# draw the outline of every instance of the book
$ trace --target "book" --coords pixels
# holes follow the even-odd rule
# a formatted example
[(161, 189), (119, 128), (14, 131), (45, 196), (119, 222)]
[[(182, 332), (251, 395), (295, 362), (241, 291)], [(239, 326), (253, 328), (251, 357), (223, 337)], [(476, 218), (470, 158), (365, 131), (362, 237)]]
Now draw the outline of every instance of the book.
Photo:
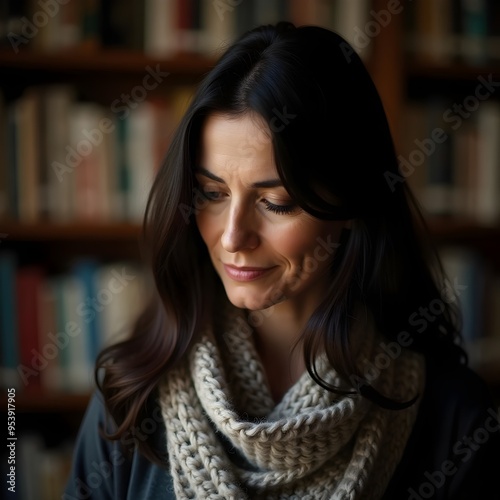
[(154, 139), (155, 135), (155, 120), (154, 105), (145, 100), (141, 105), (131, 110), (130, 114), (126, 119), (126, 132), (125, 153), (127, 157), (126, 163), (129, 169), (128, 176), (130, 180), (130, 189), (128, 193), (129, 197), (127, 201), (128, 210), (127, 219), (132, 221), (141, 222), (143, 217), (149, 192), (153, 181), (156, 163)]
[(242, 2), (237, 5), (232, 5), (225, 1), (218, 1), (216, 4), (218, 9), (217, 14), (221, 23), (225, 23), (227, 19), (231, 19), (231, 16), (234, 16), (234, 28), (235, 36), (241, 36), (242, 34), (255, 27), (254, 7), (255, 8), (254, 2)]
[[(274, 24), (279, 21), (287, 19), (287, 0), (255, 0), (255, 11), (254, 13), (256, 25)], [(327, 6), (328, 14), (321, 16), (322, 22), (329, 19), (331, 10), (328, 5), (327, 1), (322, 3)]]
[(498, 63), (500, 60), (500, 3), (496, 0), (486, 0), (487, 20), (487, 26), (486, 49), (487, 53), (486, 57), (488, 61)]
[[(370, 18), (369, 0), (362, 0), (355, 2), (348, 0), (337, 0), (334, 4), (333, 23), (331, 28), (338, 33), (349, 42), (362, 59), (367, 60), (371, 51), (371, 43), (373, 36), (367, 29)], [(378, 21), (371, 21), (382, 31), (383, 28)]]
[(446, 64), (450, 62), (456, 49), (456, 40), (453, 33), (453, 13), (451, 0), (442, 0), (438, 1), (428, 0), (422, 0), (415, 4), (416, 11), (415, 15), (416, 27), (416, 55), (418, 60), (425, 63)]
[(84, 319), (80, 313), (81, 308), (85, 303), (85, 288), (79, 279), (71, 273), (59, 277), (58, 297), (59, 301), (57, 307), (64, 322), (59, 330), (65, 333), (68, 341), (62, 354), (64, 354), (62, 368), (66, 390), (77, 393), (88, 393), (93, 387), (93, 366), (88, 355), (89, 349), (89, 339)]
[(59, 50), (77, 47), (81, 42), (83, 35), (82, 31), (83, 27), (80, 21), (82, 13), (82, 4), (79, 2), (67, 2), (59, 4), (57, 31), (54, 36), (57, 41), (57, 47)]
[[(73, 105), (70, 111), (69, 119), (70, 139), (71, 146), (69, 150), (74, 163), (73, 171), (69, 174), (74, 177), (74, 197), (73, 202), (75, 218), (88, 221), (105, 220), (110, 220), (110, 181), (109, 177), (110, 169), (106, 163), (107, 157), (106, 147), (110, 145), (105, 136), (113, 132), (111, 120), (105, 116), (101, 107), (95, 103), (81, 102)], [(105, 122), (106, 118), (110, 122)], [(104, 127), (103, 123), (108, 123)]]
[(119, 137), (119, 124), (124, 122), (113, 113), (106, 111), (103, 117), (109, 125), (106, 129), (111, 132), (103, 134), (103, 152), (104, 172), (102, 173), (105, 178), (103, 179), (106, 200), (104, 200), (103, 217), (111, 221), (115, 221), (123, 219), (124, 209), (123, 195), (121, 181), (121, 167), (120, 163), (123, 152), (118, 149), (124, 147)]
[(491, 225), (498, 222), (500, 213), (500, 105), (497, 101), (488, 100), (482, 103), (477, 112), (477, 134), (478, 146), (476, 186), (477, 186), (476, 211), (477, 220), (480, 224)]
[(71, 272), (74, 277), (79, 281), (82, 287), (83, 295), (81, 303), (76, 307), (76, 314), (81, 317), (81, 324), (84, 329), (82, 333), (85, 337), (87, 350), (80, 355), (87, 355), (89, 366), (93, 366), (95, 362), (100, 346), (100, 338), (101, 334), (96, 316), (92, 309), (92, 305), (99, 303), (100, 296), (104, 294), (104, 291), (98, 288), (96, 279), (98, 267), (98, 263), (92, 259), (80, 259), (72, 265)]
[(19, 364), (18, 325), (18, 320), (16, 312), (16, 298), (15, 294), (16, 282), (17, 259), (14, 253), (5, 251), (0, 252), (0, 336), (1, 346), (0, 350), (1, 358), (0, 364), (1, 370), (1, 375), (0, 380), (3, 387), (11, 387), (20, 388), (21, 386), (17, 368)]
[(40, 373), (42, 389), (53, 392), (61, 391), (64, 387), (63, 382), (63, 376), (61, 372), (61, 351), (65, 349), (66, 345), (69, 340), (66, 333), (58, 331), (57, 316), (57, 310), (56, 291), (52, 278), (47, 277), (42, 284), (39, 294), (40, 313), (39, 316), (39, 338), (40, 352), (45, 362), (45, 366)]
[(8, 50), (12, 50), (17, 54), (21, 49), (25, 48), (25, 42), (26, 38), (22, 28), (26, 25), (24, 19), (29, 13), (29, 0), (15, 0), (17, 1), (0, 2), (0, 47), (4, 48)]
[(485, 318), (486, 326), (485, 336), (493, 340), (494, 339), (496, 343), (500, 344), (500, 273), (493, 271), (488, 273), (486, 279), (485, 296), (487, 304)]
[(35, 0), (29, 0), (29, 11), (27, 17), (34, 27), (34, 35), (29, 40), (30, 49), (34, 51), (47, 53), (51, 52), (55, 52), (61, 47), (61, 15), (59, 2), (39, 2)]
[(100, 0), (81, 0), (80, 22), (81, 24), (81, 37), (80, 46), (83, 50), (88, 51), (96, 50), (99, 46), (101, 41), (100, 38)]
[(213, 2), (202, 2), (201, 6), (202, 12), (202, 24), (203, 28), (201, 33), (202, 41), (201, 52), (209, 57), (218, 58), (226, 47), (234, 40), (236, 36), (242, 33), (241, 30), (247, 29), (250, 25), (243, 17), (251, 8), (250, 2), (244, 2), (237, 6), (233, 6), (224, 0), (216, 0)]
[(420, 101), (410, 101), (406, 104), (405, 111), (405, 125), (401, 151), (398, 155), (398, 161), (400, 173), (400, 178), (387, 176), (387, 180), (392, 190), (401, 182), (407, 182), (410, 189), (416, 197), (419, 202), (422, 203), (426, 181), (428, 165), (428, 157), (422, 149), (421, 145), (428, 137), (429, 131), (426, 120), (427, 112), (427, 108), (426, 104)]
[(114, 343), (126, 339), (130, 334), (135, 321), (145, 305), (146, 297), (152, 284), (144, 270), (137, 265), (126, 261), (119, 261), (103, 265), (98, 270), (96, 276), (97, 285), (106, 297), (94, 310), (100, 326), (101, 338), (100, 349)]
[(199, 36), (201, 29), (199, 14), (196, 10), (199, 6), (196, 0), (177, 0), (176, 19), (176, 27), (175, 29), (177, 40), (178, 51), (186, 53), (195, 53), (199, 51)]
[(133, 50), (141, 51), (144, 47), (145, 5), (144, 0), (134, 0), (128, 3), (127, 8), (123, 8), (123, 3), (118, 0), (100, 0), (100, 41), (104, 47), (118, 47)]
[(461, 310), (463, 323), (462, 328), (462, 335), (466, 345), (473, 345), (476, 340), (484, 335), (484, 315), (485, 311), (484, 302), (485, 272), (484, 261), (478, 254), (471, 250), (464, 247), (459, 247), (445, 246), (440, 249), (441, 256), (445, 273), (449, 281), (449, 287), (454, 290), (457, 290), (456, 295), (457, 302)]
[(25, 500), (39, 500), (41, 497), (42, 469), (40, 466), (42, 459), (44, 447), (44, 442), (42, 433), (31, 430), (28, 430), (19, 437), (18, 444), (18, 465), (16, 468), (18, 472), (18, 477), (17, 481), (19, 498)]
[(40, 94), (36, 88), (28, 88), (23, 95), (17, 102), (16, 116), (17, 124), (17, 148), (19, 189), (18, 208), (19, 218), (25, 222), (34, 222), (39, 218), (40, 206), (39, 180), (40, 168), (39, 160), (40, 156), (39, 132), (40, 100)]
[(50, 85), (45, 89), (43, 104), (45, 109), (44, 116), (45, 120), (42, 132), (41, 130), (42, 140), (45, 144), (42, 168), (46, 173), (42, 175), (43, 183), (41, 189), (45, 194), (47, 215), (50, 220), (61, 222), (67, 222), (74, 219), (75, 176), (74, 171), (78, 164), (78, 160), (71, 147), (70, 125), (69, 118), (71, 109), (76, 98), (76, 90), (70, 85)]
[(154, 148), (154, 157), (155, 173), (157, 172), (159, 167), (165, 158), (175, 129), (174, 115), (170, 99), (153, 98), (148, 101), (152, 104), (155, 124), (155, 132), (153, 140)]
[(425, 138), (418, 142), (421, 151), (427, 158), (427, 172), (425, 184), (422, 195), (422, 204), (430, 214), (439, 215), (449, 215), (453, 213), (456, 182), (452, 155), (453, 147), (453, 134), (443, 119), (446, 105), (440, 98), (430, 100), (427, 104), (427, 128), (428, 132)]
[(453, 151), (453, 164), (456, 171), (457, 194), (454, 213), (458, 216), (471, 220), (476, 218), (476, 214), (477, 200), (480, 195), (477, 186), (478, 139), (476, 126), (471, 123), (464, 123), (461, 127), (454, 132)]
[(7, 146), (6, 150), (7, 164), (7, 187), (9, 194), (9, 200), (8, 214), (14, 219), (19, 219), (19, 186), (20, 182), (19, 177), (19, 165), (18, 136), (19, 132), (18, 107), (18, 101), (8, 103), (7, 108)]
[(40, 373), (46, 366), (46, 362), (40, 352), (39, 337), (40, 339), (39, 328), (40, 324), (39, 317), (40, 312), (39, 299), (40, 288), (44, 279), (44, 270), (39, 266), (31, 265), (18, 268), (16, 274), (15, 296), (18, 331), (19, 361), (18, 371), (25, 390), (35, 390), (41, 388)]
[(125, 220), (131, 212), (129, 205), (131, 196), (131, 175), (129, 161), (126, 151), (127, 135), (127, 119), (116, 119), (116, 130), (115, 157), (114, 157), (116, 172), (116, 191), (114, 201), (116, 205), (117, 218)]
[(145, 0), (144, 24), (144, 51), (147, 56), (158, 58), (167, 58), (172, 56), (178, 52), (177, 27), (176, 21), (178, 5), (176, 0)]
[(6, 105), (3, 92), (0, 89), (0, 219), (8, 217), (9, 213), (8, 167), (6, 151), (7, 149), (7, 116)]
[(464, 62), (473, 65), (480, 65), (485, 63), (487, 59), (487, 46), (486, 41), (488, 26), (486, 4), (486, 0), (460, 0), (462, 16), (463, 33), (461, 40), (461, 52)]

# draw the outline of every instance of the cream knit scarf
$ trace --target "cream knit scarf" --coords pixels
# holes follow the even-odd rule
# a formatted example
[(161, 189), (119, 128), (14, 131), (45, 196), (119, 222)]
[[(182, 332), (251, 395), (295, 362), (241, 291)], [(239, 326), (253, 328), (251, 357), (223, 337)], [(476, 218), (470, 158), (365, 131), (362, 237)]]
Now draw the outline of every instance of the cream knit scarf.
[[(306, 371), (276, 406), (271, 397), (264, 371), (252, 340), (251, 330), (240, 311), (230, 306), (222, 315), (216, 343), (213, 331), (208, 330), (193, 347), (185, 362), (169, 373), (160, 387), (160, 398), (176, 499), (208, 499), (241, 500), (249, 498), (264, 499), (380, 499), (402, 455), (416, 416), (418, 403), (408, 409), (395, 411), (385, 410), (359, 396), (342, 396), (325, 390), (316, 384)], [(359, 353), (361, 362), (372, 361), (371, 367), (381, 365), (374, 385), (385, 394), (407, 401), (423, 390), (424, 365), (420, 355), (405, 351), (388, 365), (375, 335), (368, 334)], [(319, 363), (320, 373), (331, 383), (345, 387), (345, 383), (324, 363)]]

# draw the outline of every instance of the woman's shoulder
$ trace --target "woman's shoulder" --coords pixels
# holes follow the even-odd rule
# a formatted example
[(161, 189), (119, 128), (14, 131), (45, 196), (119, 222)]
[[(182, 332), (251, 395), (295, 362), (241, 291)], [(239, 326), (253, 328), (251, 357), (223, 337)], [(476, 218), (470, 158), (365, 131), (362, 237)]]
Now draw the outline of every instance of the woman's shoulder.
[(426, 372), (426, 382), (423, 403), (427, 402), (438, 408), (448, 408), (448, 411), (455, 411), (459, 414), (473, 413), (481, 410), (486, 406), (493, 404), (493, 395), (491, 389), (482, 377), (472, 368), (469, 365), (460, 363), (442, 363), (434, 362), (428, 364)]
[[(128, 454), (122, 442), (108, 439), (101, 434), (100, 429), (104, 429), (107, 433), (115, 431), (114, 423), (107, 417), (102, 396), (97, 390), (92, 396), (86, 410), (76, 439), (70, 472), (67, 481), (63, 499), (84, 498), (107, 499), (112, 498), (154, 498), (161, 495), (168, 499), (168, 493), (173, 491), (170, 475), (167, 470), (150, 462), (135, 450)], [(140, 439), (144, 437), (146, 432), (153, 432), (161, 438), (163, 431), (161, 421), (153, 424), (152, 417), (148, 415), (138, 427), (134, 430), (135, 438)]]
[(489, 487), (498, 487), (497, 473), (500, 468), (500, 420), (498, 406), (487, 383), (469, 366), (460, 364), (430, 363), (427, 368), (425, 390), (422, 396), (417, 418), (404, 455), (397, 470), (392, 485), (391, 494), (406, 494), (405, 498), (417, 499), (422, 498), (461, 499), (477, 497), (482, 498), (481, 493)]
[[(435, 438), (434, 443), (442, 446), (444, 451), (451, 451), (455, 457), (462, 454), (469, 458), (469, 453), (463, 453), (469, 442), (469, 451), (478, 452), (480, 448), (486, 449), (489, 441), (494, 440), (498, 441), (500, 434), (500, 422), (498, 406), (490, 387), (480, 375), (472, 368), (464, 364), (431, 363), (427, 368), (425, 391), (423, 395), (416, 426), (416, 433), (420, 430), (430, 434)], [(470, 453), (471, 460), (481, 453)], [(474, 442), (481, 446), (476, 449)]]

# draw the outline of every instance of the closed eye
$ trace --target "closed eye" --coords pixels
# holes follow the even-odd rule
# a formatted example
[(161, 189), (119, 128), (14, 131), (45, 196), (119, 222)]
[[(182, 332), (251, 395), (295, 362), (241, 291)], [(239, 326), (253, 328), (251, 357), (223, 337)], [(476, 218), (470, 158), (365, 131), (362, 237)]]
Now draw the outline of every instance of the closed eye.
[(263, 204), (264, 203), (266, 210), (273, 212), (280, 215), (289, 214), (293, 213), (297, 208), (297, 205), (293, 204), (283, 205), (278, 205), (270, 202), (266, 199), (262, 199)]
[(207, 200), (210, 201), (220, 201), (225, 195), (224, 193), (217, 191), (206, 191), (202, 190), (201, 192), (203, 197)]

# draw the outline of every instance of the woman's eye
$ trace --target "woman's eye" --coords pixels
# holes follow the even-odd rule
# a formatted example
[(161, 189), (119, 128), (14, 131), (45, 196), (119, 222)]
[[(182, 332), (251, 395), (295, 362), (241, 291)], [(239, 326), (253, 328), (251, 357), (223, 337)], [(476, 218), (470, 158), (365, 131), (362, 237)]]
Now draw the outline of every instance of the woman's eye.
[(204, 198), (210, 201), (218, 201), (222, 199), (223, 195), (224, 194), (218, 191), (208, 191), (202, 190), (202, 194)]
[(268, 210), (277, 214), (283, 215), (292, 213), (297, 209), (297, 205), (293, 204), (282, 205), (278, 205), (270, 202), (266, 199), (262, 200), (265, 206), (266, 210)]

